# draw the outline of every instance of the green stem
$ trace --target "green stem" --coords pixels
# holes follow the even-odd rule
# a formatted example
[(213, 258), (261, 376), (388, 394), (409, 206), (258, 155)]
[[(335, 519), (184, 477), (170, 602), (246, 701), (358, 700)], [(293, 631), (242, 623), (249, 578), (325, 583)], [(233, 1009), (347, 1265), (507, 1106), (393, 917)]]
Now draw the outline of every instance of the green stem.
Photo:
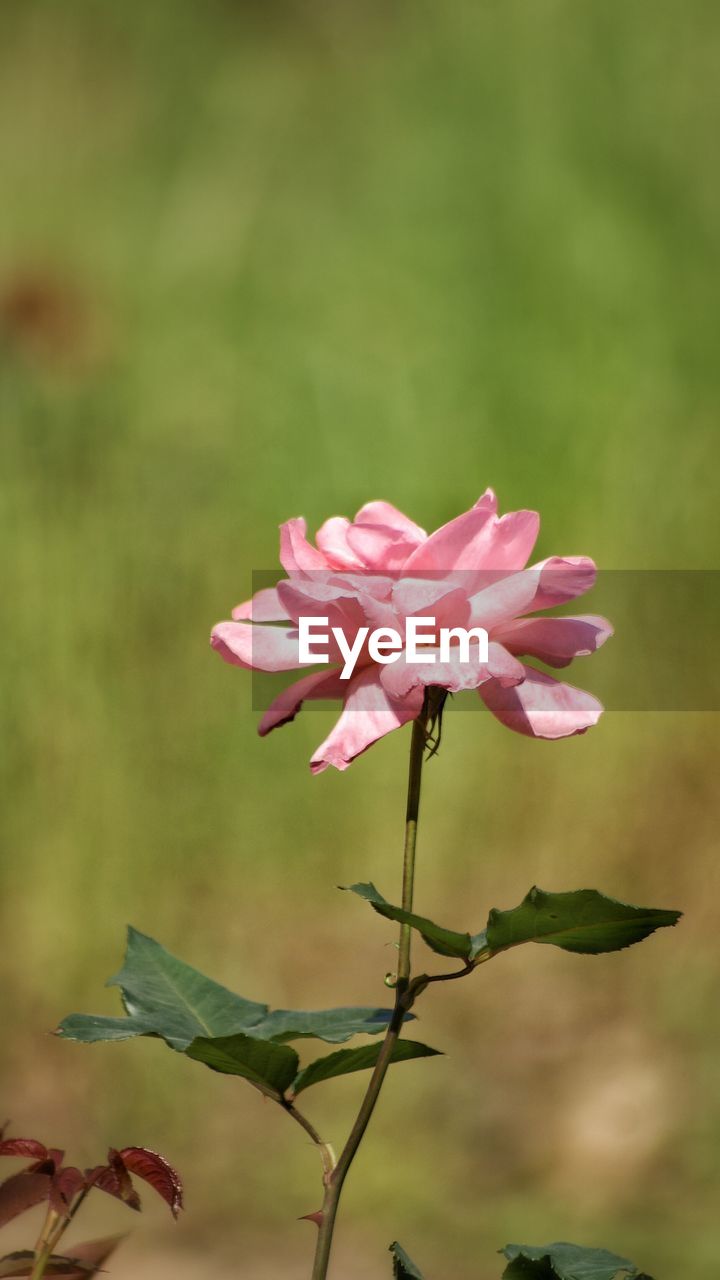
[(33, 1269), (29, 1280), (41, 1280), (44, 1276), (46, 1267), (54, 1249), (55, 1240), (60, 1238), (68, 1221), (49, 1207), (41, 1234), (35, 1247), (35, 1253)]
[(45, 1273), (45, 1269), (51, 1256), (52, 1248), (48, 1243), (35, 1258), (33, 1269), (31, 1275), (30, 1280), (41, 1280)]
[(287, 1112), (305, 1131), (310, 1137), (314, 1145), (318, 1148), (323, 1168), (323, 1182), (327, 1183), (337, 1163), (335, 1155), (331, 1144), (325, 1142), (307, 1117), (297, 1110), (293, 1102), (284, 1100), (282, 1105)]
[[(413, 997), (409, 988), (410, 972), (410, 929), (403, 924), (400, 933), (399, 956), (394, 1010), (377, 1061), (355, 1122), (335, 1167), (327, 1179), (312, 1275), (312, 1280), (326, 1280), (338, 1207), (345, 1179), (362, 1140), (376, 1105), (405, 1017), (411, 1006)], [(423, 758), (427, 740), (428, 713), (426, 703), (420, 717), (413, 722), (410, 756), (403, 870), (402, 905), (405, 910), (412, 911), (416, 842)]]
[[(424, 715), (413, 722), (409, 767), (403, 871), (402, 898), (402, 908), (406, 911), (412, 911), (413, 903), (415, 859), (423, 758), (427, 737), (426, 719)], [(399, 988), (404, 989), (407, 985), (410, 975), (410, 961), (412, 929), (408, 924), (401, 925), (397, 979)]]
[(87, 1186), (81, 1190), (69, 1211), (66, 1215), (60, 1215), (50, 1208), (41, 1235), (36, 1246), (34, 1265), (32, 1273), (29, 1280), (42, 1280), (49, 1260), (55, 1252), (60, 1240), (77, 1213), (88, 1194), (91, 1188)]

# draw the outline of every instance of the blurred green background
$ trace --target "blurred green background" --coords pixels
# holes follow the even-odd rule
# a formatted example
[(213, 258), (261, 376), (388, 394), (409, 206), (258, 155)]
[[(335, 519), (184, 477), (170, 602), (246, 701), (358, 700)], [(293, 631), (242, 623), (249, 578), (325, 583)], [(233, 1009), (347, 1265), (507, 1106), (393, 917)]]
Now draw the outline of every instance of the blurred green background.
[[(186, 1175), (188, 1212), (177, 1229), (153, 1203), (112, 1270), (123, 1276), (306, 1278), (315, 1229), (293, 1220), (318, 1204), (317, 1157), (298, 1130), (243, 1083), (211, 1074), (149, 1041), (84, 1050), (45, 1035), (70, 1010), (116, 1011), (118, 997), (101, 984), (119, 965), (128, 920), (244, 995), (294, 1007), (382, 1002), (394, 931), (333, 886), (372, 878), (389, 897), (398, 889), (408, 733), (392, 735), (343, 774), (311, 778), (306, 762), (334, 716), (315, 709), (264, 742), (256, 738), (249, 679), (209, 653), (208, 628), (249, 592), (251, 571), (276, 563), (278, 522), (301, 512), (312, 525), (385, 496), (429, 529), (465, 509), (492, 483), (504, 508), (535, 506), (544, 517), (539, 554), (590, 553), (606, 568), (710, 568), (717, 546), (718, 277), (720, 12), (713, 0), (456, 0), (446, 5), (417, 0), (154, 0), (143, 7), (67, 0), (4, 0), (0, 17), (0, 380), (2, 447), (3, 642), (2, 1105), (16, 1132), (40, 1135), (94, 1164), (108, 1143), (143, 1143), (163, 1150)], [(396, 1068), (346, 1190), (333, 1275), (349, 1280), (388, 1275), (387, 1243), (397, 1237), (434, 1280), (495, 1280), (505, 1240), (573, 1239), (612, 1247), (663, 1279), (715, 1280), (720, 1262), (720, 1020), (717, 1014), (717, 718), (707, 714), (609, 713), (588, 736), (550, 745), (521, 739), (487, 717), (449, 712), (441, 754), (427, 769), (416, 902), (452, 925), (479, 927), (489, 905), (512, 906), (535, 880), (548, 889), (595, 885), (616, 896), (687, 911), (682, 925), (629, 952), (592, 961), (532, 947), (424, 1000), (421, 1035), (448, 1056)], [(308, 1109), (325, 1136), (340, 1142), (359, 1100), (360, 1076), (308, 1095)], [(129, 1226), (119, 1205), (89, 1208), (86, 1234)]]

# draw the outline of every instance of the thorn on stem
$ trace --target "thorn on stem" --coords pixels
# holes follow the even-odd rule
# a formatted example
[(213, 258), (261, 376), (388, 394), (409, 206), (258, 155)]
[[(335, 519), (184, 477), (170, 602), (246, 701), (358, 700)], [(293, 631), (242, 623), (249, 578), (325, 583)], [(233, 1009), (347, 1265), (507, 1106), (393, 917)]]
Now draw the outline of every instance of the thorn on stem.
[(314, 1223), (319, 1229), (322, 1225), (324, 1218), (323, 1210), (319, 1210), (302, 1216), (297, 1220), (301, 1221), (306, 1220)]

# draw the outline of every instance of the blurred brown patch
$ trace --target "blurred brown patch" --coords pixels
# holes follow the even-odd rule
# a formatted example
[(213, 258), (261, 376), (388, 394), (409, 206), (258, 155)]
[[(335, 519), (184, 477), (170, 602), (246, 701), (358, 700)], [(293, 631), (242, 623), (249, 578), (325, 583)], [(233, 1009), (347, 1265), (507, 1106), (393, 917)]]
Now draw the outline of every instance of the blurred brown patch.
[(102, 346), (96, 317), (83, 290), (73, 281), (53, 271), (40, 268), (19, 268), (0, 282), (0, 340), (2, 344), (43, 366), (80, 369), (96, 363)]
[[(589, 1035), (572, 1071), (566, 1074), (563, 1091), (564, 1106), (555, 1123), (559, 1157), (553, 1171), (553, 1179), (562, 1192), (580, 1194), (586, 1202), (613, 1203), (646, 1179), (683, 1123), (682, 1081), (669, 1053), (663, 1050), (662, 1042), (622, 1022), (610, 1027), (606, 1023), (594, 1037)], [(583, 1178), (588, 1166), (594, 1171), (591, 1179)]]

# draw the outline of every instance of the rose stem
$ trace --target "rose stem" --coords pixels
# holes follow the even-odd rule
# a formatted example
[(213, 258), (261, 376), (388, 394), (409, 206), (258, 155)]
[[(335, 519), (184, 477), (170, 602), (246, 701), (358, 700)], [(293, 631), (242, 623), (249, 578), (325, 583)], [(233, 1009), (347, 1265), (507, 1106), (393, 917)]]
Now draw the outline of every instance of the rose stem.
[[(410, 1002), (408, 996), (410, 972), (410, 927), (402, 924), (400, 932), (399, 956), (394, 1010), (369, 1084), (353, 1127), (333, 1171), (327, 1179), (312, 1275), (312, 1280), (326, 1280), (339, 1201), (345, 1179), (362, 1140), (378, 1099)], [(402, 905), (405, 910), (412, 911), (416, 841), (423, 759), (428, 733), (427, 698), (420, 716), (413, 722), (410, 754), (403, 870)]]

